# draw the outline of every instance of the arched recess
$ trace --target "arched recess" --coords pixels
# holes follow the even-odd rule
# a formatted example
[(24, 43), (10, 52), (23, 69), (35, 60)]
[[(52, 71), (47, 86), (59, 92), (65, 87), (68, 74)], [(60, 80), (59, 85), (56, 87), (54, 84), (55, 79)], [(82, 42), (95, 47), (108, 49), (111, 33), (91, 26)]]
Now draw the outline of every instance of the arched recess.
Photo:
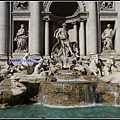
[[(52, 3), (55, 3), (51, 1), (50, 2), (46, 1), (44, 3), (44, 12), (50, 12), (50, 7)], [(75, 2), (78, 3), (80, 10), (80, 11), (84, 11), (84, 7), (85, 5), (83, 1), (79, 1)]]
[[(46, 34), (45, 32), (45, 42), (47, 41), (47, 46), (46, 43), (44, 43), (45, 45), (45, 51), (48, 51), (44, 54), (47, 55), (48, 55), (48, 52), (49, 54), (53, 46), (56, 42), (56, 40), (53, 35), (54, 31), (58, 28), (62, 27), (62, 23), (67, 23), (68, 32), (70, 32), (71, 36), (71, 38), (69, 39), (74, 40), (70, 42), (77, 42), (78, 45), (79, 43), (78, 44), (79, 40), (79, 33), (80, 23), (81, 19), (85, 18), (85, 21), (87, 17), (85, 9), (85, 3), (83, 1), (67, 2), (53, 2), (49, 1), (51, 2), (45, 2), (43, 3), (44, 9), (43, 13), (42, 11), (43, 17), (44, 22), (45, 20), (45, 30), (48, 31)], [(49, 38), (47, 37), (46, 36), (49, 35)], [(48, 25), (49, 27), (49, 31), (48, 30)]]

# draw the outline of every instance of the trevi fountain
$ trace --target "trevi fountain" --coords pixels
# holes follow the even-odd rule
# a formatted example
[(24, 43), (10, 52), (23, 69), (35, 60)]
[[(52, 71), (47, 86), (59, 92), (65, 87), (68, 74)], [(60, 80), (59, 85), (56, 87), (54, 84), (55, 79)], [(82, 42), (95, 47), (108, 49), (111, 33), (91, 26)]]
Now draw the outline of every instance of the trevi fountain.
[[(13, 25), (9, 24), (9, 29), (14, 26), (11, 30), (12, 31), (9, 35), (11, 34), (12, 42), (10, 39), (9, 44), (11, 45), (8, 59), (2, 58), (1, 56), (0, 77), (0, 108), (6, 108), (25, 105), (38, 104), (49, 106), (64, 107), (62, 108), (77, 107), (95, 105), (115, 105), (119, 106), (120, 102), (120, 64), (119, 41), (119, 29), (120, 31), (119, 23), (116, 19), (116, 17), (114, 22), (114, 16), (119, 18), (119, 9), (116, 3), (105, 1), (107, 2), (89, 2), (85, 1), (75, 2), (37, 2), (19, 2), (6, 2), (0, 3), (1, 7), (1, 11), (5, 10), (5, 6), (9, 5), (11, 12), (12, 10), (10, 19), (12, 24)], [(3, 17), (3, 21), (0, 25), (2, 25), (4, 29), (0, 29), (0, 37), (1, 35), (3, 40), (7, 34), (3, 34), (5, 31), (6, 20), (5, 19), (4, 13), (2, 13)], [(1, 48), (0, 47), (1, 53), (5, 53), (4, 48), (5, 43), (0, 40)], [(97, 18), (96, 20), (96, 8), (94, 4), (99, 8), (100, 14), (97, 14), (97, 17), (100, 17), (101, 23)], [(30, 20), (30, 23), (23, 21), (20, 19)], [(112, 12), (110, 21), (108, 20), (110, 15), (109, 11)], [(118, 17), (114, 12), (114, 8), (118, 13)], [(71, 6), (73, 3), (73, 10), (71, 10)], [(61, 9), (65, 7), (65, 12)], [(41, 13), (39, 13), (39, 9), (42, 9)], [(102, 25), (99, 28), (99, 22)], [(42, 3), (43, 7), (39, 8)], [(104, 17), (105, 13), (108, 17)], [(31, 14), (30, 17), (29, 10)], [(44, 29), (45, 31), (41, 33)], [(46, 46), (41, 46), (44, 44)], [(118, 1), (118, 5), (120, 4)], [(40, 50), (41, 52), (37, 52)]]

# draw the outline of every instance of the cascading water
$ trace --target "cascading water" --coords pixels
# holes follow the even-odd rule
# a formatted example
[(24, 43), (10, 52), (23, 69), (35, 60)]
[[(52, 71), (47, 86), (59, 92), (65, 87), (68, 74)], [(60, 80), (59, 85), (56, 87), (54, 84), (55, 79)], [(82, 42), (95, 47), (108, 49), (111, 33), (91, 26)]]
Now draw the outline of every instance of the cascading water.
[(86, 79), (80, 72), (72, 70), (61, 70), (54, 74), (54, 77), (58, 80), (51, 83), (52, 82), (43, 82), (40, 84), (40, 88), (41, 88), (38, 96), (39, 96), (38, 102), (41, 103), (50, 105), (63, 106), (68, 106), (85, 105), (95, 103), (95, 89), (97, 81), (97, 79), (93, 77), (90, 78), (90, 80)]
[(100, 92), (96, 90), (95, 89), (94, 96), (94, 103), (100, 103)]
[(88, 103), (93, 103), (94, 101), (94, 92), (92, 87), (88, 85), (84, 88), (82, 89), (84, 89), (85, 97), (85, 102)]
[(119, 100), (118, 102), (119, 96), (120, 95), (116, 92), (113, 92), (114, 96), (114, 98), (115, 104), (119, 105)]

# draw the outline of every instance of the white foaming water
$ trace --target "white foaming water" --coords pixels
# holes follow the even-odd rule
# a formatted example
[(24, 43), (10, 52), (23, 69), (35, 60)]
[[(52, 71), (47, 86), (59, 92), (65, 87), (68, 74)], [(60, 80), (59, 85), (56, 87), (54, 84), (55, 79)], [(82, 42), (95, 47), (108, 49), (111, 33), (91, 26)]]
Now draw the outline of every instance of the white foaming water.
[(46, 107), (53, 108), (65, 109), (70, 108), (77, 108), (86, 107), (90, 107), (103, 106), (107, 106), (109, 105), (101, 104), (96, 104), (96, 103), (84, 105), (77, 106), (79, 105), (69, 106), (63, 106), (57, 105), (59, 106), (45, 104), (39, 103), (35, 103), (35, 105), (42, 105)]
[(120, 105), (116, 104), (112, 105), (112, 106), (116, 107), (120, 107)]
[(56, 78), (58, 82), (61, 81), (87, 81), (89, 80), (85, 80), (85, 79), (81, 77), (82, 78), (73, 79), (65, 80), (58, 78), (55, 74), (55, 78)]

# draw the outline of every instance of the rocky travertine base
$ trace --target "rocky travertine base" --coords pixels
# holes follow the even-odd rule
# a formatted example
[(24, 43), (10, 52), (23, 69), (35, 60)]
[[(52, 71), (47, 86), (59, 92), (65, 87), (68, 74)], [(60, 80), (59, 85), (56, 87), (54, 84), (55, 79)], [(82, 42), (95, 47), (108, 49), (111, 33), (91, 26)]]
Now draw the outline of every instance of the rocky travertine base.
[(39, 102), (44, 104), (66, 106), (72, 106), (76, 105), (80, 106), (81, 105), (85, 105), (93, 103), (98, 103), (107, 104), (111, 105), (120, 103), (120, 80), (120, 76), (119, 71), (118, 73), (114, 73), (108, 76), (102, 77), (99, 78), (91, 75), (92, 76), (86, 76), (84, 75), (79, 78), (83, 78), (80, 80), (63, 80), (65, 81), (59, 80), (57, 82), (53, 76), (47, 76), (48, 80), (46, 80), (46, 77), (41, 77), (38, 75), (30, 75), (28, 78), (28, 75), (14, 74), (10, 79), (2, 80), (0, 83), (0, 107), (3, 108), (9, 106), (25, 104), (27, 104), (35, 102)]
[(38, 102), (45, 104), (54, 105), (68, 106), (73, 105), (84, 105), (92, 103), (99, 103), (111, 105), (117, 104), (118, 106), (120, 102), (120, 76), (119, 71), (118, 73), (114, 73), (108, 76), (98, 78), (94, 76), (83, 76), (84, 81), (76, 80), (78, 81), (71, 81), (69, 80), (53, 82), (43, 82), (40, 84), (38, 98)]
[(26, 87), (22, 84), (14, 80), (13, 82), (11, 79), (5, 79), (7, 80), (3, 80), (0, 84), (0, 102), (1, 106), (3, 106), (7, 104), (11, 106), (14, 105), (16, 105), (23, 104), (28, 102), (28, 99), (26, 93)]
[(82, 73), (78, 71), (72, 70), (59, 70), (56, 72), (57, 73), (53, 75), (58, 79), (63, 80), (72, 80), (81, 79), (82, 75)]
[(54, 105), (59, 106), (72, 106), (79, 105), (77, 106), (83, 105), (92, 104), (92, 103), (113, 105), (115, 104), (119, 105), (120, 101), (120, 85), (119, 87), (117, 83), (108, 83), (99, 81), (99, 82), (79, 83), (81, 82), (56, 82), (52, 83), (48, 82), (47, 83), (45, 82), (40, 84), (39, 92), (38, 97), (38, 102), (42, 103), (43, 104)]
[(70, 106), (79, 105), (83, 105), (91, 103), (94, 103), (95, 99), (95, 90), (97, 85), (97, 81), (92, 82), (88, 81), (89, 82), (83, 81), (85, 82), (78, 81), (72, 82), (74, 81), (70, 81), (64, 82), (66, 81), (62, 82), (64, 81), (60, 82), (61, 81), (57, 82), (42, 82), (39, 87), (38, 102), (45, 104), (51, 105), (62, 106)]
[(37, 95), (39, 91), (39, 84), (43, 81), (53, 81), (56, 79), (51, 76), (42, 76), (44, 77), (37, 75), (26, 75), (22, 73), (16, 73), (8, 79), (2, 80), (0, 83), (0, 107), (3, 108), (3, 107), (16, 105), (27, 104), (37, 102)]
[(114, 104), (119, 105), (120, 103), (120, 85), (119, 87), (118, 83), (108, 83), (102, 82), (98, 84), (96, 88), (97, 93), (99, 98), (98, 101), (98, 103), (106, 104), (111, 105), (116, 105)]

